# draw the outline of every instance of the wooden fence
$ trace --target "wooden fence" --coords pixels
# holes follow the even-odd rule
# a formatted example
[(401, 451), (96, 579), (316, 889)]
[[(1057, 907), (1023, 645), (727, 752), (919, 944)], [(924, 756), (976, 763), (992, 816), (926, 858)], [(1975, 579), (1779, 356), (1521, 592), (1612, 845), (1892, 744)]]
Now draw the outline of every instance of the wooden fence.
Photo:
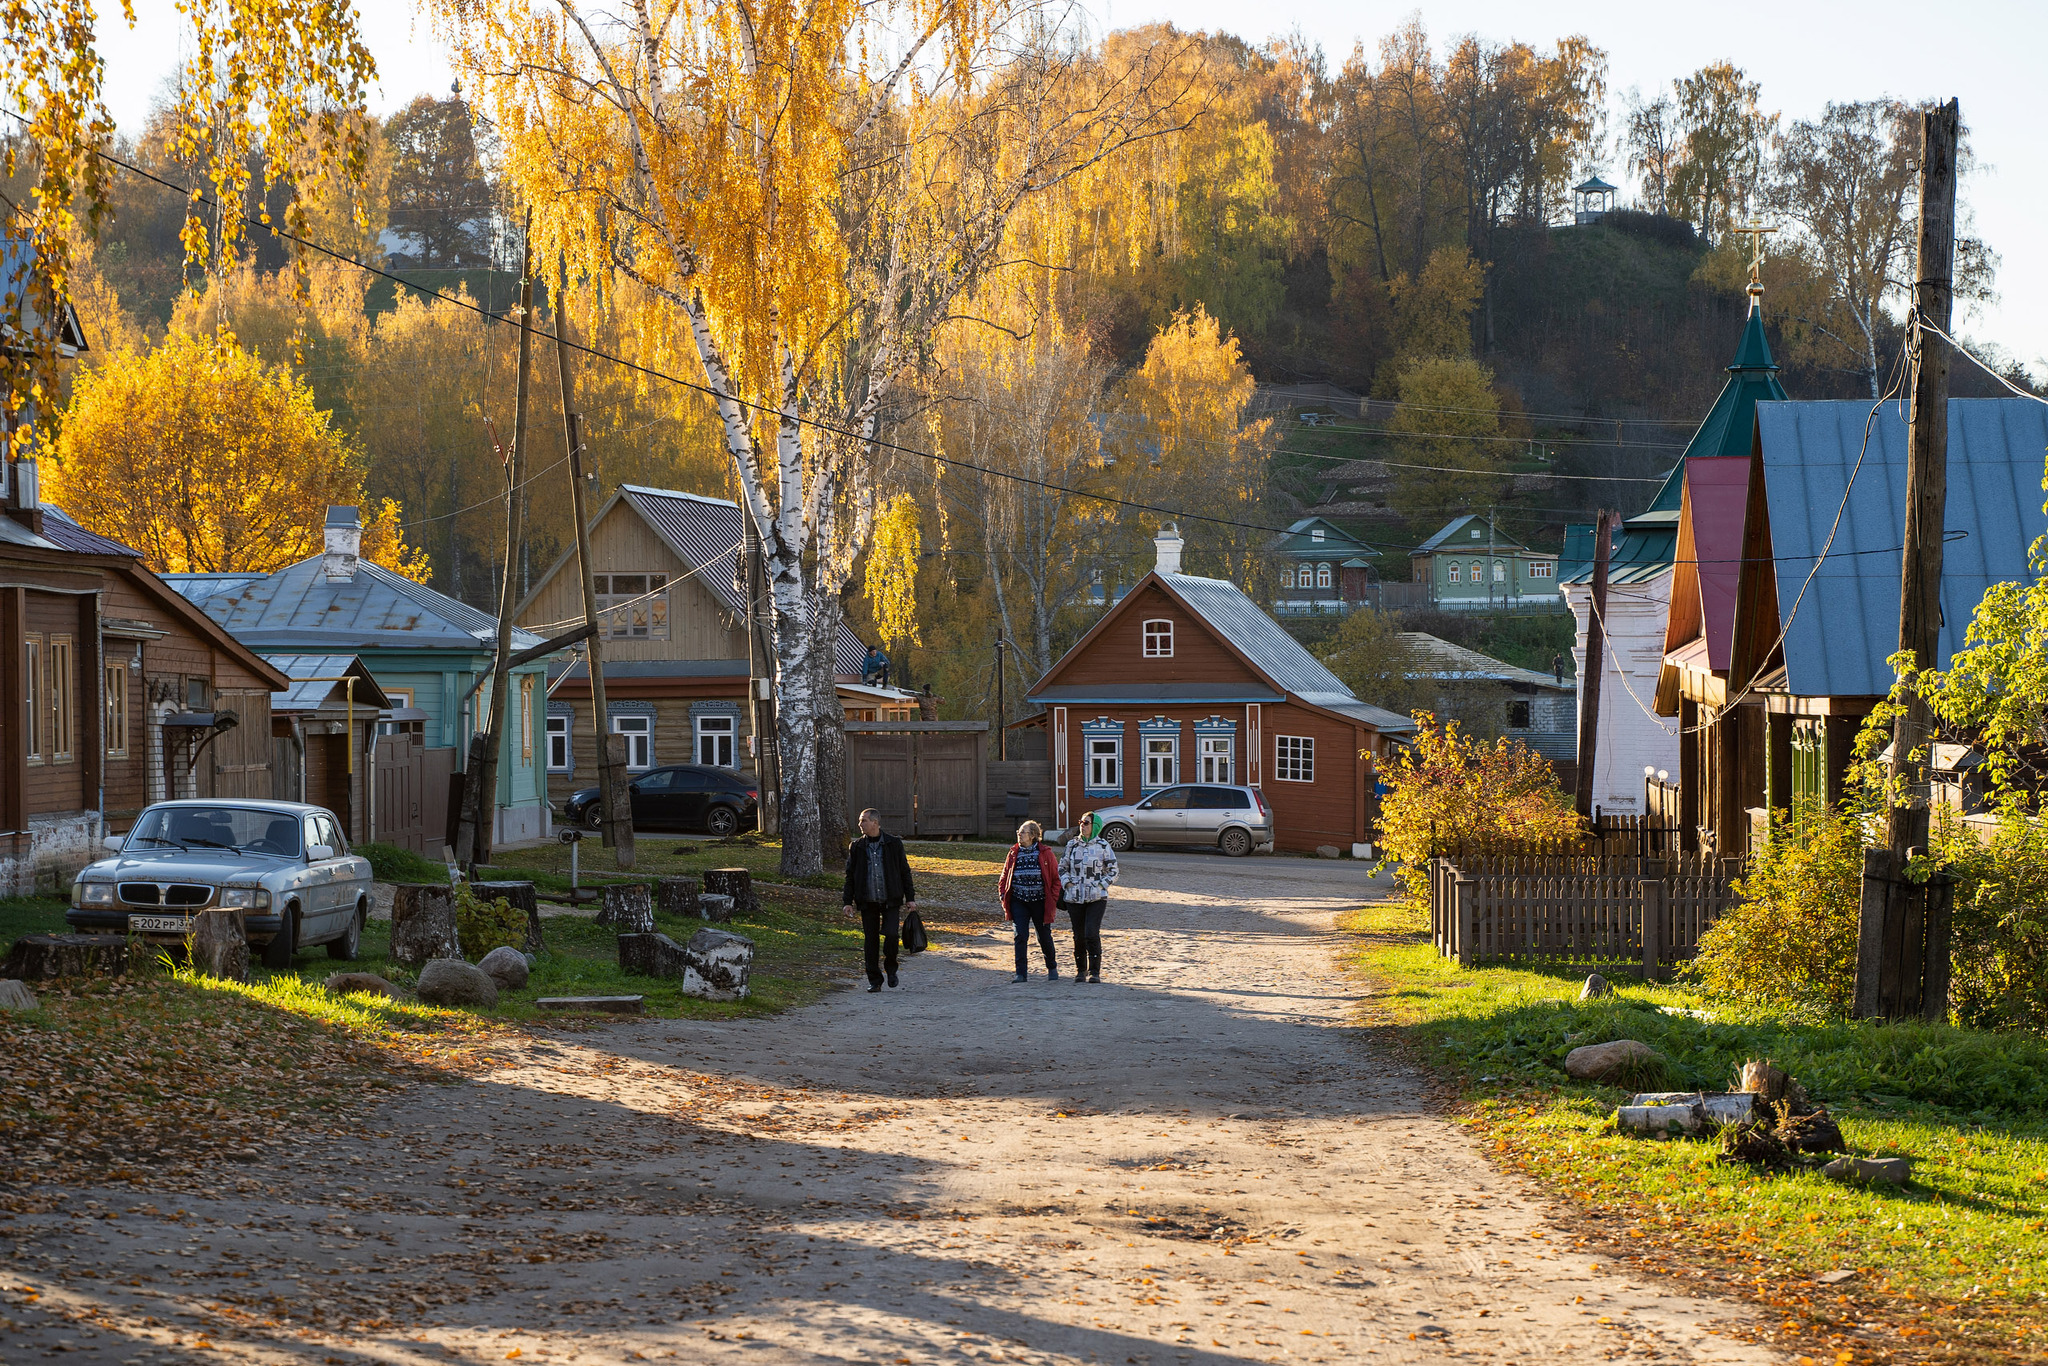
[(1439, 953), (1468, 965), (1486, 959), (1635, 971), (1651, 979), (1695, 954), (1701, 934), (1734, 903), (1735, 863), (1688, 856), (1575, 853), (1555, 855), (1441, 857), (1431, 860), (1430, 897), (1431, 934)]

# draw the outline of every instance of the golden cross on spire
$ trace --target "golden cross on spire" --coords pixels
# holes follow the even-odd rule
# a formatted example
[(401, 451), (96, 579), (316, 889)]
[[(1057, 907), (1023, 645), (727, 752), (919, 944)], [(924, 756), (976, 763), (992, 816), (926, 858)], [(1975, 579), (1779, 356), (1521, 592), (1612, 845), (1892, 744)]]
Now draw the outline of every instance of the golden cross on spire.
[(1767, 227), (1760, 224), (1740, 225), (1732, 230), (1737, 234), (1750, 236), (1752, 240), (1752, 254), (1749, 266), (1751, 286), (1761, 291), (1760, 270), (1763, 259), (1763, 237), (1778, 230), (1774, 227)]

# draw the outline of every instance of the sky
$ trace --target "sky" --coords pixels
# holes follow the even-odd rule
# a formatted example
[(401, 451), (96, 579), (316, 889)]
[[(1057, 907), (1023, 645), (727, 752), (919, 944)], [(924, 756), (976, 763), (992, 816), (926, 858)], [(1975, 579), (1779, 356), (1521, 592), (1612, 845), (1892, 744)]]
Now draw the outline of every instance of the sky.
[[(2000, 258), (1993, 303), (1961, 318), (1961, 336), (1993, 342), (2048, 381), (2048, 252), (2036, 248), (2048, 219), (2048, 138), (2044, 138), (2040, 53), (2048, 47), (2048, 5), (2007, 0), (1963, 0), (1940, 7), (1933, 27), (1926, 6), (1894, 0), (1782, 0), (1774, 6), (1700, 6), (1638, 0), (1551, 0), (1538, 8), (1522, 0), (1447, 0), (1420, 8), (1423, 23), (1440, 44), (1468, 33), (1541, 45), (1581, 32), (1610, 54), (1610, 136), (1619, 126), (1622, 94), (1634, 86), (1647, 95), (1715, 60), (1729, 59), (1761, 83), (1764, 108), (1781, 112), (1785, 122), (1817, 116), (1829, 100), (1958, 98), (1978, 164), (1962, 191), (1975, 231)], [(1254, 41), (1297, 30), (1324, 49), (1333, 72), (1360, 43), (1369, 51), (1418, 7), (1294, 0), (1248, 12), (1238, 0), (1090, 0), (1087, 10), (1097, 31), (1168, 20), (1184, 29), (1222, 29)], [(420, 5), (402, 0), (355, 0), (381, 76), (370, 107), (386, 114), (421, 92), (444, 93), (454, 77), (448, 59)], [(123, 128), (137, 128), (180, 57), (178, 18), (169, 0), (141, 0), (135, 31), (113, 23), (104, 35), (110, 108)], [(1611, 152), (1603, 169), (1608, 180), (1628, 186), (1622, 157)]]

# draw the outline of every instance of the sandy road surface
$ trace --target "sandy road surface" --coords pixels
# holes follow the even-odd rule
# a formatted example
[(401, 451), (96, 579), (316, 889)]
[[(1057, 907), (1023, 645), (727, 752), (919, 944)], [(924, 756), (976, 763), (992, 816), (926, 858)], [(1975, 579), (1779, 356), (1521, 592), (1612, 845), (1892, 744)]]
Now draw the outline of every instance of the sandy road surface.
[[(1370, 889), (1356, 864), (1147, 854), (1131, 857), (1109, 921), (1104, 984), (1009, 980), (1007, 929), (946, 945), (909, 965), (901, 992), (840, 992), (807, 1011), (730, 1025), (636, 1022), (514, 1045), (511, 1065), (457, 1086), (417, 1088), (365, 1117), (368, 1135), (322, 1141), (274, 1172), (275, 1201), (209, 1196), (195, 1183), (149, 1196), (177, 1221), (135, 1212), (136, 1194), (82, 1191), (59, 1214), (21, 1218), (12, 1255), (0, 1244), (0, 1285), (42, 1292), (1, 1298), (0, 1358), (110, 1361), (613, 1361), (911, 1362), (1576, 1361), (1765, 1362), (1775, 1355), (1712, 1333), (1745, 1311), (1611, 1276), (1564, 1248), (1525, 1184), (1492, 1171), (1462, 1134), (1414, 1105), (1415, 1080), (1341, 1025), (1356, 994), (1340, 975), (1329, 918)], [(99, 1278), (53, 1275), (62, 1266), (99, 1268)]]

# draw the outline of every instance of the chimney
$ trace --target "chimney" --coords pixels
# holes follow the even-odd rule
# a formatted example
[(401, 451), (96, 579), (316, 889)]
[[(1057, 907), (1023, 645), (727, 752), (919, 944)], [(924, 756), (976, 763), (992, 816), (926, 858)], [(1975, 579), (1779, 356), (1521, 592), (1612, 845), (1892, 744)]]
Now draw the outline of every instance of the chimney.
[(1156, 571), (1161, 574), (1179, 574), (1181, 570), (1181, 555), (1184, 543), (1177, 529), (1177, 523), (1167, 523), (1154, 539), (1156, 555)]
[(359, 509), (352, 506), (330, 506), (326, 514), (323, 570), (325, 579), (328, 583), (348, 583), (353, 581), (360, 553), (362, 530)]

